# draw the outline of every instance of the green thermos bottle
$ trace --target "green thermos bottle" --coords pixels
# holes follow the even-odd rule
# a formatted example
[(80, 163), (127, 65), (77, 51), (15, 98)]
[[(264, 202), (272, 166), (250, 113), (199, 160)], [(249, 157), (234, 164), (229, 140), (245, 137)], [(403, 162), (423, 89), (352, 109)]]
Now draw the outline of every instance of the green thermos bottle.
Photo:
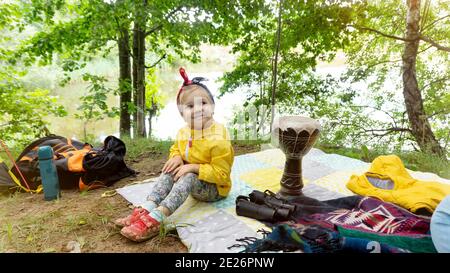
[(38, 148), (39, 165), (44, 194), (44, 199), (49, 201), (60, 198), (60, 192), (59, 181), (57, 172), (56, 167), (53, 161), (53, 149), (49, 146), (43, 146)]

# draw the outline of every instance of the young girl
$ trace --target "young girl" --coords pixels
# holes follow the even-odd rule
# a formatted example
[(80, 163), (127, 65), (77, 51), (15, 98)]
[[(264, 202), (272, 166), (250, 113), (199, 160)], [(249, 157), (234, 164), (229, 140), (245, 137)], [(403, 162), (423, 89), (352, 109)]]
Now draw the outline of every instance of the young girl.
[(231, 189), (231, 183), (230, 174), (234, 158), (234, 152), (226, 130), (224, 126), (216, 122), (213, 118), (215, 102), (213, 96), (205, 85), (201, 83), (205, 78), (196, 78), (189, 80), (183, 68), (180, 68), (180, 73), (184, 80), (183, 84), (177, 95), (177, 105), (180, 113), (188, 125), (178, 131), (176, 141), (170, 149), (169, 159), (164, 165), (162, 173), (148, 197), (146, 202), (133, 210), (132, 214), (125, 218), (116, 220), (116, 224), (123, 227), (121, 231), (122, 235), (134, 241), (144, 241), (159, 233), (160, 223), (182, 205), (190, 193), (197, 200), (208, 202), (217, 201), (226, 197)]

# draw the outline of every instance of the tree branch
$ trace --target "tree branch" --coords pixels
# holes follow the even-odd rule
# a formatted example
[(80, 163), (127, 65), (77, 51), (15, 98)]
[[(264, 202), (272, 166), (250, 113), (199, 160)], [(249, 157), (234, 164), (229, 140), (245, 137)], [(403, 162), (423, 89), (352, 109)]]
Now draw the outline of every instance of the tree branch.
[(370, 108), (384, 113), (392, 119), (394, 126), (395, 127), (397, 127), (397, 123), (395, 119), (391, 114), (386, 111), (372, 106), (364, 105), (352, 105), (349, 107), (364, 108)]
[[(412, 131), (412, 130), (408, 128), (390, 127), (392, 128), (380, 129), (364, 129), (362, 130), (366, 133), (372, 133), (373, 136), (382, 138), (383, 137), (396, 132), (407, 132), (411, 133)], [(375, 132), (385, 132), (382, 134), (378, 134)]]
[(178, 6), (177, 8), (168, 14), (165, 18), (166, 20), (174, 14), (179, 11), (184, 7), (182, 6)]
[(434, 113), (430, 115), (429, 114), (427, 118), (432, 118), (434, 116), (441, 114), (449, 114), (448, 110), (442, 110), (440, 111), (434, 112)]
[(421, 31), (423, 32), (427, 29), (432, 26), (439, 21), (440, 21), (448, 17), (450, 17), (450, 14), (447, 15), (437, 19), (424, 27), (423, 27)]
[(450, 77), (442, 77), (444, 78), (437, 79), (430, 82), (423, 86), (421, 89), (424, 90), (430, 86), (436, 83), (444, 81), (450, 80)]
[(154, 67), (158, 64), (165, 58), (166, 58), (167, 54), (165, 53), (160, 59), (153, 64), (149, 66), (145, 66), (145, 68), (149, 69)]
[[(145, 32), (144, 36), (146, 37), (147, 36), (153, 33), (162, 28), (162, 24), (160, 24), (156, 26)], [(164, 20), (166, 20), (174, 14), (182, 9), (182, 6), (178, 6), (175, 10), (171, 11), (167, 16), (165, 16)]]
[(413, 41), (416, 39), (408, 39), (401, 37), (384, 33), (378, 30), (371, 28), (363, 26), (352, 25), (348, 25), (348, 26), (353, 27), (359, 30), (365, 30), (376, 33), (382, 36), (393, 39), (405, 41)]
[[(341, 124), (339, 125), (350, 126), (355, 126), (355, 125), (363, 132), (359, 134), (365, 133), (367, 134), (372, 133), (370, 134), (374, 137), (372, 139), (376, 137), (382, 138), (390, 134), (398, 132), (407, 132), (412, 133), (412, 130), (408, 128), (396, 127), (392, 127), (384, 129), (367, 129), (361, 126), (354, 124), (339, 123)], [(383, 134), (379, 134), (376, 132), (384, 132)]]
[[(113, 15), (117, 26), (117, 31), (118, 29), (120, 38), (116, 40), (116, 42), (120, 42), (120, 39), (123, 39), (125, 36), (124, 28), (120, 26), (119, 21), (116, 15), (115, 14)], [(127, 42), (126, 47), (128, 52), (130, 56), (134, 59), (134, 56), (130, 48), (128, 43)]]
[(431, 45), (426, 48), (422, 50), (417, 52), (417, 55), (422, 53), (426, 51), (432, 47), (434, 46)]
[(388, 60), (379, 62), (369, 65), (368, 65), (367, 69), (369, 69), (381, 64), (388, 63), (392, 63), (402, 61), (402, 59), (397, 59), (399, 60)]
[(419, 148), (415, 146), (413, 142), (411, 142), (411, 145), (416, 152), (420, 151), (420, 149)]
[(424, 41), (429, 43), (440, 50), (441, 50), (445, 51), (450, 52), (450, 47), (443, 46), (434, 41), (428, 37), (426, 36), (420, 35), (419, 38)]
[(373, 132), (371, 133), (378, 132), (386, 132), (390, 133), (395, 132), (412, 132), (412, 130), (408, 128), (394, 127), (390, 127), (392, 128), (380, 129), (364, 129), (365, 132)]
[[(392, 63), (402, 61), (402, 59), (399, 59), (395, 60), (389, 60), (383, 61), (369, 65), (367, 68), (368, 69), (369, 69), (375, 66), (386, 63)], [(432, 47), (434, 46), (431, 45), (426, 48), (422, 50), (417, 52), (417, 54), (418, 54), (422, 53), (426, 51)]]
[(154, 27), (148, 31), (146, 31), (144, 35), (145, 37), (153, 33), (162, 28), (162, 24), (160, 24)]

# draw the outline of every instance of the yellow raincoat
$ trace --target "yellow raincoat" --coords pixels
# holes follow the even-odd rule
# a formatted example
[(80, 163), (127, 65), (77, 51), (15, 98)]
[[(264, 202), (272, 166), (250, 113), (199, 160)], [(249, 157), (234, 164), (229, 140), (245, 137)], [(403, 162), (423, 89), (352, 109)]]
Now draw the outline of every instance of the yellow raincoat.
[(450, 185), (434, 182), (423, 181), (412, 178), (406, 169), (398, 156), (392, 155), (380, 156), (373, 160), (370, 170), (361, 176), (353, 175), (347, 183), (347, 188), (359, 195), (375, 197), (387, 202), (394, 203), (414, 213), (423, 213), (432, 214), (438, 204), (442, 201), (444, 197), (450, 194)]
[(209, 127), (202, 130), (196, 130), (185, 127), (179, 130), (176, 141), (170, 149), (169, 159), (176, 155), (180, 155), (184, 162), (191, 164), (200, 164), (198, 179), (208, 182), (216, 184), (220, 196), (227, 196), (231, 188), (231, 180), (230, 175), (232, 166), (234, 159), (234, 151), (228, 134), (224, 126), (216, 122)]

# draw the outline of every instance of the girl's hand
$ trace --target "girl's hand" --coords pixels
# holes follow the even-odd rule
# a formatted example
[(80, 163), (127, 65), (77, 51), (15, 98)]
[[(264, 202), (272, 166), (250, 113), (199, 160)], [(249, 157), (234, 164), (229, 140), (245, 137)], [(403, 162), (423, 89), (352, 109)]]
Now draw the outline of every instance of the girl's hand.
[(179, 178), (184, 175), (188, 173), (194, 173), (198, 174), (199, 170), (199, 165), (197, 164), (188, 164), (178, 167), (174, 172), (175, 176), (174, 177), (174, 181), (178, 181)]
[(173, 157), (167, 161), (162, 169), (162, 173), (170, 173), (174, 170), (175, 170), (184, 164), (182, 159), (181, 156), (178, 155)]

